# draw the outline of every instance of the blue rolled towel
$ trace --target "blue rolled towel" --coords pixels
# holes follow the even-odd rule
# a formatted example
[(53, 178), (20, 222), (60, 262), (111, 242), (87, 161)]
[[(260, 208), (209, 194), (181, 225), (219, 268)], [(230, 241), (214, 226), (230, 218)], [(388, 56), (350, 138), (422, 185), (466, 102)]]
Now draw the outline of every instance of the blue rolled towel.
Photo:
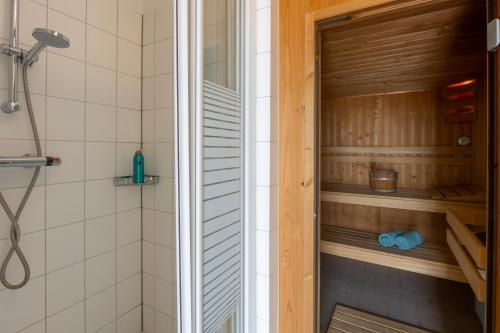
[(395, 239), (396, 245), (400, 250), (410, 250), (423, 244), (424, 243), (424, 239), (422, 235), (418, 232), (417, 231), (413, 231), (399, 236)]
[(389, 232), (380, 234), (378, 238), (378, 240), (379, 244), (383, 247), (390, 248), (395, 246), (396, 238), (399, 236), (404, 234), (403, 232), (399, 231), (395, 231), (393, 232)]

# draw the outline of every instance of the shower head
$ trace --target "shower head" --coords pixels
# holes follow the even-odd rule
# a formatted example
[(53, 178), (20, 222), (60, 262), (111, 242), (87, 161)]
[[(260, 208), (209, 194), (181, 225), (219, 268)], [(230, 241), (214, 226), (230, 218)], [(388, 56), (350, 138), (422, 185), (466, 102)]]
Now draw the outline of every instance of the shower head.
[(31, 49), (25, 57), (24, 62), (30, 65), (35, 62), (38, 56), (43, 49), (48, 46), (58, 48), (68, 48), (70, 45), (70, 41), (67, 37), (62, 34), (52, 30), (43, 28), (35, 28), (33, 31), (32, 36), (38, 41)]
[(70, 45), (70, 41), (67, 37), (62, 34), (52, 30), (43, 28), (35, 28), (33, 31), (32, 36), (36, 39), (41, 43), (47, 46), (58, 48), (68, 48)]

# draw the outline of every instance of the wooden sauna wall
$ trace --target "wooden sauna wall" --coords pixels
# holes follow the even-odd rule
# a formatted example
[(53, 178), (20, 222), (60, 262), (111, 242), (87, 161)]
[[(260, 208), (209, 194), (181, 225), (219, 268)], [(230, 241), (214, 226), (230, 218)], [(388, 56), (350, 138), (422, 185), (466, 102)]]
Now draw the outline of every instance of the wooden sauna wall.
[[(338, 146), (359, 147), (400, 146), (412, 147), (423, 146), (456, 146), (457, 136), (464, 134), (472, 137), (473, 131), (473, 123), (451, 124), (444, 123), (440, 107), (439, 89), (425, 91), (383, 94), (368, 96), (359, 96), (331, 98), (323, 100), (321, 125), (322, 135), (322, 149)], [(388, 167), (393, 168), (399, 172), (398, 186), (405, 188), (428, 189), (450, 185), (469, 184), (473, 181), (472, 165), (428, 165), (406, 164), (377, 164), (377, 167)], [(333, 161), (333, 157), (322, 155), (322, 182), (369, 185), (369, 164), (355, 162), (339, 162)]]
[(321, 223), (347, 229), (356, 230), (374, 233), (380, 233), (392, 230), (400, 230), (404, 231), (417, 230), (421, 232), (424, 238), (429, 242), (446, 244), (446, 219), (444, 214), (432, 213), (366, 206), (342, 204), (326, 202), (322, 202), (321, 209)]
[[(321, 182), (369, 185), (368, 165), (350, 162), (335, 162), (326, 154), (328, 147), (343, 146), (367, 147), (372, 146), (456, 146), (457, 136), (464, 134), (472, 137), (472, 165), (458, 165), (376, 164), (380, 167), (390, 167), (399, 171), (399, 186), (408, 188), (429, 189), (442, 186), (473, 183), (484, 187), (486, 180), (486, 111), (484, 107), (485, 96), (480, 95), (479, 120), (472, 123), (452, 124), (445, 123), (441, 114), (439, 88), (421, 91), (371, 95), (324, 98), (322, 105), (321, 137), (323, 153), (321, 167)], [(435, 243), (446, 243), (445, 235), (446, 225), (445, 215), (433, 213), (323, 202), (321, 208), (321, 223), (339, 227), (376, 233), (384, 232), (388, 230), (419, 230), (427, 241)], [(479, 91), (483, 92), (481, 83)]]

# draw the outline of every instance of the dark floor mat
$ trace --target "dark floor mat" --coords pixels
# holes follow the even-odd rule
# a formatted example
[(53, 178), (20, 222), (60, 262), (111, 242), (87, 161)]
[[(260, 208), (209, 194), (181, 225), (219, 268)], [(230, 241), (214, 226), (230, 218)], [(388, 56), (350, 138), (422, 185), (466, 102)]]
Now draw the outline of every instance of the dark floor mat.
[(482, 333), (482, 327), (474, 309), (474, 296), (469, 286), (465, 284), (404, 271), (325, 254), (321, 254), (321, 332), (326, 332), (335, 307), (340, 304), (404, 323), (435, 332), (444, 333)]

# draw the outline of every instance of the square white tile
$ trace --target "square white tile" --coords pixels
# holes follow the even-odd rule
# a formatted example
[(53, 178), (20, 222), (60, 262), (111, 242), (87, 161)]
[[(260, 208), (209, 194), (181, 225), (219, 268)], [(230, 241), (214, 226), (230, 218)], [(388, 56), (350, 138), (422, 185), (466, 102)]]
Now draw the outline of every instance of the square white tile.
[(48, 228), (56, 227), (84, 220), (84, 182), (77, 182), (72, 183), (50, 185), (46, 187), (46, 202), (47, 220), (46, 224)]
[(116, 165), (116, 143), (102, 142), (87, 142), (85, 147), (86, 151), (85, 168), (85, 176), (86, 180), (113, 178), (115, 175)]
[(116, 287), (111, 287), (87, 299), (86, 304), (86, 333), (93, 333), (102, 328), (107, 324), (113, 321), (116, 317)]
[(103, 217), (85, 221), (85, 253), (86, 259), (115, 249), (116, 245), (115, 235), (116, 235), (116, 219), (115, 214)]
[(141, 272), (141, 243), (142, 242), (138, 241), (120, 248), (117, 251), (117, 280), (122, 281), (132, 276)]
[(114, 70), (116, 69), (117, 47), (117, 38), (116, 36), (102, 30), (89, 25), (87, 25), (87, 62), (92, 64), (97, 65)]
[(175, 237), (174, 232), (174, 214), (170, 213), (166, 213), (158, 211), (155, 211), (154, 220), (154, 230), (155, 242), (161, 245), (173, 248), (174, 244), (173, 239)]
[(155, 109), (161, 109), (171, 107), (173, 107), (173, 78), (172, 74), (164, 74), (166, 75), (155, 76)]
[(160, 312), (172, 318), (173, 308), (172, 306), (174, 301), (173, 292), (173, 285), (169, 282), (158, 279), (155, 280), (155, 308)]
[(154, 222), (155, 224), (154, 217), (155, 211), (146, 208), (142, 208), (142, 239), (147, 241), (154, 242), (155, 229)]
[(142, 109), (143, 111), (147, 110), (151, 110), (154, 109), (155, 105), (155, 78), (153, 77), (147, 77), (149, 78), (144, 78), (142, 81)]
[(64, 13), (80, 20), (84, 21), (86, 17), (86, 0), (74, 0), (70, 1), (64, 0), (48, 0), (48, 6)]
[(116, 281), (115, 267), (116, 259), (116, 251), (111, 251), (86, 260), (85, 265), (85, 285), (86, 297), (89, 297), (105, 289), (114, 285)]
[(83, 222), (73, 224), (69, 225), (47, 230), (46, 235), (47, 271), (50, 272), (56, 270), (83, 260), (84, 254), (84, 227)]
[(164, 109), (159, 109), (155, 110), (155, 142), (174, 142), (174, 112), (173, 108), (168, 108)]
[[(85, 318), (84, 317), (84, 302), (80, 302), (52, 316), (47, 319), (47, 332), (54, 333), (84, 333)], [(43, 331), (45, 333), (45, 326)]]
[(64, 99), (48, 97), (47, 100), (47, 140), (60, 140), (83, 141), (84, 137), (84, 128), (85, 104), (81, 102)]
[(118, 319), (117, 326), (118, 332), (123, 333), (135, 333), (141, 331), (142, 321), (142, 315), (141, 317), (142, 311), (141, 306), (137, 306), (132, 310), (122, 316)]
[(154, 244), (150, 242), (146, 241), (142, 241), (142, 271), (154, 277), (155, 271), (154, 264), (155, 266), (154, 258), (155, 256), (154, 251)]
[(155, 75), (155, 44), (151, 44), (143, 47), (142, 52), (143, 52), (142, 65), (142, 75), (144, 78), (149, 77)]
[(173, 72), (173, 38), (169, 38), (155, 44), (155, 75), (171, 73)]
[(173, 195), (174, 189), (174, 183), (173, 179), (161, 177), (159, 181), (158, 185), (155, 186), (155, 209), (165, 212), (173, 212), (174, 199)]
[(86, 218), (89, 219), (112, 214), (115, 213), (115, 187), (112, 179), (107, 179), (105, 180), (87, 181), (85, 185), (86, 189), (85, 195), (86, 197), (86, 205), (85, 210)]
[(82, 261), (81, 263), (47, 274), (47, 314), (50, 316), (84, 299), (84, 265)]
[(117, 120), (117, 142), (128, 142), (141, 143), (141, 111), (132, 110), (126, 109), (118, 109)]
[(139, 273), (121, 282), (117, 286), (117, 315), (120, 317), (141, 304), (142, 300), (141, 285), (141, 274)]
[(169, 2), (166, 6), (156, 10), (155, 27), (155, 40), (160, 41), (173, 36), (173, 5)]
[(118, 107), (136, 110), (140, 111), (141, 107), (141, 80), (140, 78), (120, 73), (118, 73), (117, 98), (117, 103)]
[[(145, 13), (143, 17), (143, 45), (149, 45), (155, 42), (155, 14), (154, 10), (149, 12)], [(146, 8), (146, 3), (145, 6)]]
[(85, 96), (85, 64), (82, 62), (61, 56), (50, 53), (47, 56), (47, 79), (48, 83), (47, 88), (47, 92), (49, 96), (66, 98), (83, 101)]
[(173, 271), (174, 255), (174, 251), (170, 248), (159, 245), (155, 245), (155, 275), (161, 279), (171, 282), (173, 282)]
[(155, 143), (155, 171), (156, 175), (163, 177), (170, 178), (174, 178), (174, 158), (175, 160), (173, 148), (174, 150), (173, 143)]
[(137, 77), (141, 78), (142, 58), (142, 50), (141, 46), (120, 38), (118, 41), (118, 71)]
[(122, 38), (126, 39), (138, 45), (142, 45), (142, 15), (139, 13), (131, 9), (127, 6), (119, 3), (118, 14), (118, 36)]
[(97, 27), (115, 35), (117, 34), (117, 0), (87, 0), (87, 23)]
[(89, 103), (86, 103), (86, 119), (85, 123), (86, 137), (87, 141), (116, 142), (116, 107)]
[(15, 291), (6, 289), (0, 290), (0, 298), (3, 302), (0, 302), (0, 310), (2, 314), (2, 330), (6, 332), (16, 332), (40, 321), (44, 318), (45, 312), (45, 276), (31, 280), (25, 287)]
[(143, 284), (142, 282), (143, 296), (143, 303), (148, 306), (154, 308), (155, 306), (155, 278), (143, 272), (142, 274)]
[(134, 209), (129, 211), (128, 211), (117, 214), (117, 246), (120, 247), (133, 242), (137, 241), (141, 239), (141, 209)]
[(112, 106), (116, 105), (117, 87), (116, 72), (112, 70), (106, 69), (88, 64), (86, 71), (86, 94), (87, 102)]
[(127, 210), (139, 208), (141, 205), (141, 188), (133, 186), (127, 186), (125, 187), (121, 187), (117, 188), (117, 211), (120, 212), (127, 211)]

